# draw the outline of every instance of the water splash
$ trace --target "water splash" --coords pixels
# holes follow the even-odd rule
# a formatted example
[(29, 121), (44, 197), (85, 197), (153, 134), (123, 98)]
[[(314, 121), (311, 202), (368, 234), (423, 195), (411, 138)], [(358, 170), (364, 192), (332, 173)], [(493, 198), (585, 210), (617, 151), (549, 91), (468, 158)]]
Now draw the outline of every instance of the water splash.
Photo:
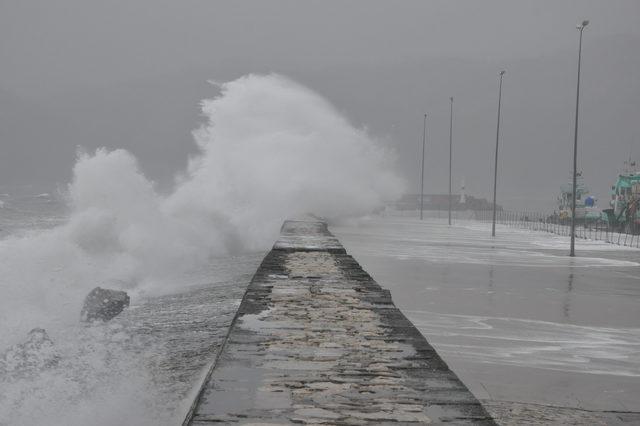
[[(125, 401), (135, 401), (130, 408), (153, 410), (153, 402), (126, 398), (154, 385), (137, 361), (130, 360), (112, 344), (95, 345), (95, 339), (76, 336), (82, 299), (95, 285), (126, 290), (133, 296), (180, 290), (186, 275), (218, 256), (265, 248), (273, 242), (283, 218), (311, 212), (328, 218), (365, 214), (400, 195), (404, 185), (392, 170), (393, 157), (364, 130), (356, 128), (320, 95), (280, 75), (250, 75), (219, 85), (221, 95), (201, 102), (206, 123), (193, 133), (200, 152), (190, 160), (187, 170), (178, 175), (173, 191), (162, 195), (142, 173), (134, 156), (125, 150), (99, 149), (93, 153), (79, 152), (67, 193), (70, 215), (65, 223), (47, 230), (37, 230), (0, 239), (0, 352), (24, 339), (30, 329), (43, 326), (55, 344), (77, 363), (61, 364), (26, 387), (12, 381), (8, 405), (40, 406), (45, 408), (20, 420), (4, 412), (13, 423), (37, 424), (37, 419), (56, 418), (64, 424), (84, 424), (92, 410), (114, 411)], [(96, 406), (76, 403), (89, 393), (102, 402)], [(62, 399), (49, 397), (59, 391), (68, 403), (53, 411)], [(107, 379), (108, 364), (117, 366), (116, 374)], [(127, 371), (141, 371), (129, 380)], [(51, 404), (37, 401), (51, 399)]]

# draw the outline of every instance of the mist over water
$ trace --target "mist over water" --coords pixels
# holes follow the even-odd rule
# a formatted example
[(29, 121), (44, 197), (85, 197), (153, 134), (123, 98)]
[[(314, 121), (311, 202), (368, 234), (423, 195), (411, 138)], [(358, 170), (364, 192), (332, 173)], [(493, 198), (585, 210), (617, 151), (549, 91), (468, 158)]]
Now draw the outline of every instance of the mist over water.
[[(8, 387), (12, 408), (0, 397), (0, 422), (38, 424), (38, 419), (14, 417), (26, 399), (33, 406), (40, 395), (62, 410), (89, 410), (86, 406), (77, 407), (75, 398), (85, 391), (55, 393), (58, 385), (68, 390), (71, 383), (82, 389), (100, 389), (105, 352), (125, 367), (114, 369), (113, 386), (131, 390), (116, 392), (120, 397), (152, 386), (143, 371), (127, 381), (129, 366), (140, 372), (138, 361), (121, 359), (116, 345), (96, 342), (77, 327), (82, 300), (95, 285), (127, 290), (135, 301), (138, 296), (180, 291), (187, 275), (220, 257), (270, 247), (283, 219), (309, 212), (330, 218), (366, 214), (400, 195), (405, 183), (393, 172), (393, 155), (377, 143), (365, 130), (355, 128), (320, 95), (280, 75), (250, 75), (219, 85), (221, 95), (201, 102), (206, 123), (193, 134), (201, 153), (190, 159), (187, 170), (178, 174), (173, 192), (161, 194), (140, 170), (136, 158), (128, 151), (100, 149), (94, 152), (79, 152), (66, 196), (70, 212), (66, 222), (51, 229), (30, 231), (0, 239), (0, 325), (0, 352), (24, 340), (28, 331), (35, 327), (45, 328), (62, 354), (83, 361), (67, 370), (58, 368), (56, 379), (30, 379), (28, 393), (19, 380)], [(122, 407), (118, 401), (111, 405), (107, 392), (100, 406)], [(138, 410), (153, 410), (153, 401), (135, 405)], [(74, 377), (73, 368), (86, 372)], [(45, 411), (41, 420), (52, 414)], [(71, 419), (60, 424), (74, 424)]]
[[(268, 247), (277, 235), (282, 219), (300, 214), (311, 213), (329, 217), (364, 214), (397, 196), (404, 186), (391, 169), (390, 155), (374, 142), (365, 131), (355, 128), (319, 95), (283, 77), (250, 75), (221, 85), (221, 96), (202, 102), (207, 123), (193, 134), (202, 153), (190, 160), (188, 170), (179, 176), (174, 191), (167, 195), (157, 193), (152, 182), (141, 173), (135, 158), (128, 151), (99, 149), (94, 153), (79, 153), (68, 194), (71, 211), (68, 223), (50, 230), (33, 232), (18, 238), (9, 237), (0, 242), (0, 276), (3, 291), (1, 321), (20, 335), (54, 316), (76, 323), (81, 300), (94, 285), (107, 282), (128, 290), (167, 285), (184, 271), (207, 261), (212, 256)], [(32, 310), (36, 320), (30, 321), (25, 309)]]
[(324, 99), (308, 89), (278, 75), (261, 76), (250, 75), (221, 85), (221, 97), (204, 101), (202, 105), (208, 123), (193, 134), (203, 154), (191, 160), (188, 171), (176, 191), (166, 201), (166, 206), (171, 215), (187, 216), (190, 224), (199, 227), (214, 214), (217, 222), (215, 228), (229, 248), (237, 244), (252, 247), (270, 244), (284, 218), (306, 213), (328, 217), (361, 215), (382, 206), (383, 202), (398, 198), (405, 186), (392, 169), (393, 155), (381, 147), (363, 130), (355, 128)]

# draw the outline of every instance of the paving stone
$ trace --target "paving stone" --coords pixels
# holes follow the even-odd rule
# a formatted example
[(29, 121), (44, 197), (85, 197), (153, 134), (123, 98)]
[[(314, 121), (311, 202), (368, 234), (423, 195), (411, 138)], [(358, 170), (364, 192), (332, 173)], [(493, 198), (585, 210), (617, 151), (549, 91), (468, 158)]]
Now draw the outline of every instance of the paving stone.
[(394, 306), (389, 292), (378, 285), (344, 249), (322, 221), (285, 221), (280, 237), (257, 271), (244, 297), (218, 361), (203, 384), (192, 414), (184, 424), (212, 424), (216, 422), (246, 424), (334, 424), (338, 425), (391, 424), (395, 425), (441, 423), (488, 425), (495, 424), (490, 416), (405, 316)]

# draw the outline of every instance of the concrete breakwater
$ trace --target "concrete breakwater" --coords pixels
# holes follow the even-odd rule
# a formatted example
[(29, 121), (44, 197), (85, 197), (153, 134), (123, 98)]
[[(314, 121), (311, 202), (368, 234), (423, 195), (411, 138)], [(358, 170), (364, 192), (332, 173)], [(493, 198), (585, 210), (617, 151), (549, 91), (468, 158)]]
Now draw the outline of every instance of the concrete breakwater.
[(248, 287), (225, 342), (185, 420), (184, 425), (239, 424), (335, 424), (340, 425), (441, 423), (491, 425), (496, 424), (478, 401), (443, 361), (420, 333), (393, 304), (389, 292), (378, 285), (345, 250), (322, 221), (285, 221), (280, 237), (261, 264)]

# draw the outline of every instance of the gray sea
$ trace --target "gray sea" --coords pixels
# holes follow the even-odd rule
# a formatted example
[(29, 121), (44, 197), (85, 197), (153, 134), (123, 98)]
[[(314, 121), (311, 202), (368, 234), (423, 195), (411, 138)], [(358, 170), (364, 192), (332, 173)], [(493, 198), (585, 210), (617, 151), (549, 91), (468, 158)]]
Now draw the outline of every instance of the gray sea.
[[(17, 350), (22, 338), (5, 339), (5, 346), (0, 348), (0, 425), (173, 425), (181, 423), (227, 331), (247, 285), (265, 253), (255, 252), (214, 258), (206, 266), (185, 271), (177, 280), (176, 284), (155, 294), (151, 292), (133, 293), (130, 307), (108, 323), (81, 324), (78, 310), (76, 323), (41, 323), (53, 344), (51, 348), (23, 351)], [(0, 236), (5, 244), (18, 244), (8, 240), (48, 230), (65, 223), (67, 216), (66, 200), (62, 196), (49, 193), (2, 195), (0, 211)], [(29, 318), (28, 312), (40, 307), (24, 301), (25, 318)], [(13, 331), (0, 326), (0, 335), (11, 336)]]

